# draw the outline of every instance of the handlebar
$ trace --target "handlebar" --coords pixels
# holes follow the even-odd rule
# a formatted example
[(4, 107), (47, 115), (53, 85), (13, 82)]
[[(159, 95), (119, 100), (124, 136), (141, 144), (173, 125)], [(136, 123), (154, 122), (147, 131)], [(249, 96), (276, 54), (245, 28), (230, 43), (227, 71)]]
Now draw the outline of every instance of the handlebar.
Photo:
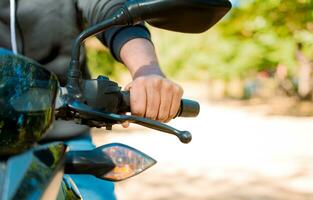
[[(129, 115), (125, 115), (122, 113), (130, 112), (130, 93), (127, 91), (122, 91), (118, 84), (110, 80), (106, 77), (101, 76), (94, 80), (87, 80), (82, 84), (83, 100), (72, 98), (67, 92), (65, 87), (61, 92), (59, 99), (61, 100), (56, 110), (56, 118), (68, 120), (74, 120), (78, 123), (87, 125), (91, 127), (106, 127), (107, 129), (111, 129), (112, 125), (122, 123), (126, 121), (164, 132), (172, 134), (176, 136), (184, 143), (189, 143), (192, 137), (190, 132), (186, 131), (181, 131), (163, 123), (146, 118)], [(182, 99), (179, 111), (176, 116), (183, 117), (195, 117), (199, 114), (200, 106), (198, 102), (186, 99)]]

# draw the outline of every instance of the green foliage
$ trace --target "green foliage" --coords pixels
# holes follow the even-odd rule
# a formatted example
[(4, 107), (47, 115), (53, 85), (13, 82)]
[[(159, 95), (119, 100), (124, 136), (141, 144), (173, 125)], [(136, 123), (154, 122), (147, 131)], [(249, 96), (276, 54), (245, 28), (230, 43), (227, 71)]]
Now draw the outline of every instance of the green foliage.
[(87, 60), (89, 68), (92, 78), (97, 78), (99, 74), (100, 75), (104, 75), (108, 76), (112, 78), (118, 79), (118, 78), (121, 73), (125, 73), (126, 70), (124, 66), (113, 58), (107, 49), (103, 48), (99, 48), (92, 46), (88, 46), (87, 51)]
[(189, 78), (217, 78), (228, 79), (253, 75), (259, 71), (266, 70), (270, 70), (276, 67), (278, 63), (286, 65), (292, 73), (297, 66), (295, 58), (295, 51), (298, 43), (304, 44), (307, 56), (313, 57), (312, 53), (313, 45), (312, 23), (313, 21), (313, 0), (283, 1), (278, 0), (270, 1), (259, 0), (249, 1), (244, 0), (240, 2), (241, 7), (235, 7), (229, 16), (225, 18), (223, 22), (207, 32), (207, 33), (195, 36), (189, 35), (167, 34), (157, 31), (160, 38), (155, 39), (163, 66), (167, 67), (167, 72), (174, 76)]
[(241, 0), (240, 3), (241, 7), (233, 9), (230, 17), (221, 24), (220, 30), (224, 38), (233, 38), (237, 41), (239, 41), (238, 45), (241, 46), (247, 43), (254, 44), (254, 50), (250, 52), (244, 52), (240, 51), (238, 54), (243, 54), (247, 53), (247, 59), (254, 51), (258, 51), (262, 53), (259, 57), (251, 60), (255, 65), (255, 70), (257, 71), (271, 68), (279, 63), (289, 67), (289, 71), (293, 72), (297, 65), (295, 58), (295, 51), (298, 44), (302, 44), (308, 57), (313, 58), (312, 50), (313, 48), (313, 0), (301, 0), (289, 1), (275, 0), (267, 1), (261, 0), (245, 1)]

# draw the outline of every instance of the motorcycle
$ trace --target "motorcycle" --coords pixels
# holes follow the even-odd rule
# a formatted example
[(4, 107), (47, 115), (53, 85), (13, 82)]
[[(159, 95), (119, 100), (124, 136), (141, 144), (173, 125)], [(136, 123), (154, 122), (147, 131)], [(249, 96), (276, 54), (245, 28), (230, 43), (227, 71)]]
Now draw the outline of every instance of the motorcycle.
[[(76, 151), (69, 149), (64, 142), (57, 139), (42, 142), (43, 138), (55, 119), (69, 120), (92, 127), (105, 127), (111, 131), (113, 125), (127, 121), (177, 136), (182, 143), (189, 143), (192, 135), (187, 131), (181, 131), (165, 124), (145, 118), (124, 114), (130, 111), (129, 92), (122, 91), (118, 84), (103, 76), (93, 80), (83, 80), (79, 61), (81, 43), (87, 38), (116, 25), (132, 25), (144, 20), (151, 25), (163, 29), (188, 33), (200, 33), (206, 31), (221, 19), (231, 9), (231, 3), (227, 0), (133, 0), (127, 2), (108, 19), (87, 29), (80, 34), (74, 42), (72, 50), (72, 58), (68, 70), (66, 87), (60, 87), (56, 76), (34, 61), (19, 55), (13, 55), (8, 51), (0, 49), (0, 152), (0, 200), (20, 199), (83, 199), (73, 181), (64, 174), (89, 174), (101, 179), (113, 181), (121, 181), (140, 173), (156, 163), (154, 159), (136, 149), (123, 144), (108, 144), (89, 151)], [(183, 99), (177, 116), (190, 117), (197, 117), (200, 107), (198, 103), (191, 100)]]

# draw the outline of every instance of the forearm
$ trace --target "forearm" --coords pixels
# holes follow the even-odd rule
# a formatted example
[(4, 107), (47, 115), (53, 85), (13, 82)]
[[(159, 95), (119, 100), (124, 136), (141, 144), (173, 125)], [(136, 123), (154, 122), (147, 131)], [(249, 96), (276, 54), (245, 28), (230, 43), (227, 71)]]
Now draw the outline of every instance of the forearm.
[(165, 77), (159, 66), (158, 60), (155, 51), (153, 44), (149, 41), (145, 39), (139, 38), (128, 41), (125, 45), (123, 45), (120, 51), (120, 55), (121, 59), (130, 72), (134, 80), (135, 78), (142, 76), (149, 75), (156, 74), (154, 75), (159, 75)]

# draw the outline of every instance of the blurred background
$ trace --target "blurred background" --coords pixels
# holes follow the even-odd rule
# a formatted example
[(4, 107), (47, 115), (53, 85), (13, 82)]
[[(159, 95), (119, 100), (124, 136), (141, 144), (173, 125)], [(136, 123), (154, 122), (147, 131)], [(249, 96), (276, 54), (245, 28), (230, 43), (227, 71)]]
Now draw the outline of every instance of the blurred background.
[[(295, 0), (291, 1), (275, 0), (233, 0), (233, 9), (220, 23), (205, 33), (194, 35), (169, 32), (149, 27), (163, 70), (167, 76), (183, 86), (185, 91), (184, 97), (200, 101), (202, 108), (199, 117), (192, 119), (175, 119), (169, 124), (179, 129), (188, 130), (193, 133), (193, 141), (187, 145), (182, 144), (173, 136), (132, 125), (129, 129), (114, 127), (112, 133), (102, 129), (93, 130), (93, 141), (98, 145), (110, 142), (122, 142), (138, 149), (158, 160), (157, 165), (142, 174), (116, 185), (117, 196), (122, 200), (186, 200), (267, 199), (272, 200), (285, 199), (313, 199), (313, 82), (313, 0)], [(106, 74), (124, 86), (131, 80), (129, 74), (121, 64), (114, 61), (107, 49), (104, 48), (94, 39), (87, 41), (90, 70), (95, 78), (99, 74)]]

